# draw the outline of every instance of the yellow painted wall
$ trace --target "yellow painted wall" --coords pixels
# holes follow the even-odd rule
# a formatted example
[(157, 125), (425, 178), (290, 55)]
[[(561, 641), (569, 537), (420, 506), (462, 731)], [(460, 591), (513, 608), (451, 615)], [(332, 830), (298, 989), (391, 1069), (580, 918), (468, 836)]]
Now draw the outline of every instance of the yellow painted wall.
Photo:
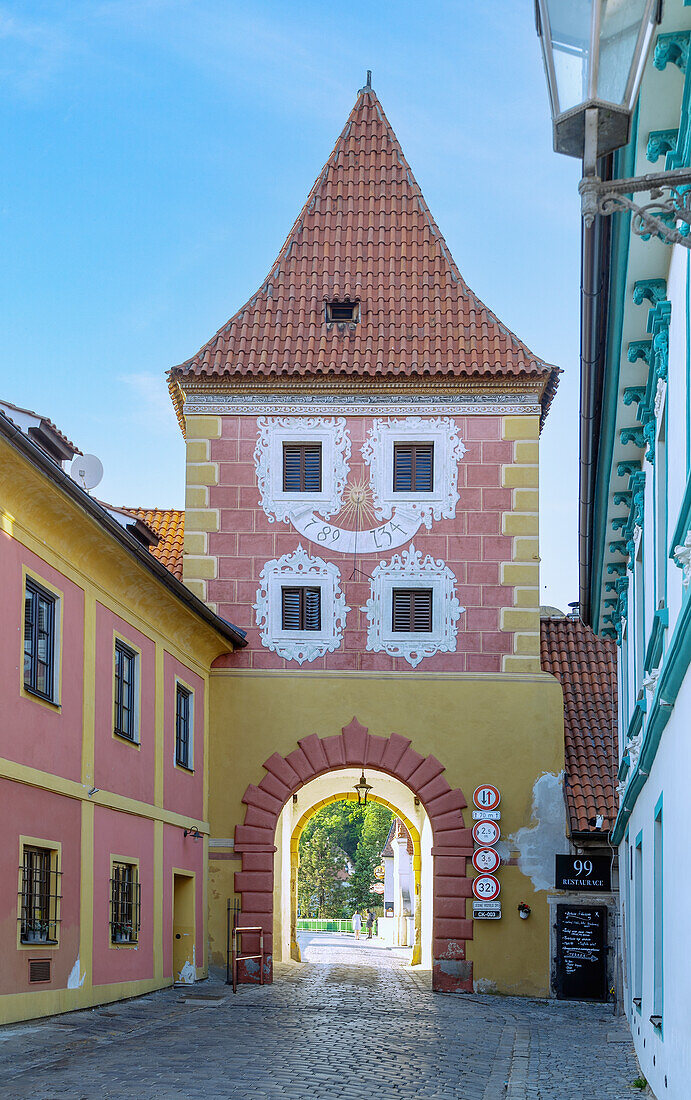
[[(563, 719), (561, 686), (547, 674), (415, 674), (213, 670), (210, 681), (210, 760), (209, 817), (211, 837), (232, 838), (235, 825), (244, 822), (243, 794), (249, 784), (258, 784), (264, 776), (263, 761), (276, 752), (287, 756), (300, 738), (313, 733), (323, 736), (336, 735), (354, 716), (374, 734), (386, 737), (393, 731), (410, 739), (416, 752), (435, 755), (446, 768), (445, 777), (452, 787), (461, 787), (470, 803), (474, 788), (484, 781), (496, 784), (502, 793), (502, 840), (531, 823), (533, 785), (543, 772), (560, 773), (563, 768)], [(549, 983), (549, 927), (545, 892), (534, 893), (531, 881), (515, 866), (504, 866), (498, 873), (502, 888), (503, 915), (501, 921), (475, 921), (475, 939), (468, 944), (468, 957), (474, 961), (474, 979), (491, 983), (490, 988), (506, 994), (547, 995)], [(225, 902), (232, 893), (232, 871), (240, 869), (240, 862), (227, 861), (213, 869), (210, 881), (210, 925), (212, 961), (221, 962), (225, 948)], [(529, 921), (520, 920), (516, 907), (521, 900), (529, 903), (534, 911)], [(465, 825), (471, 825), (471, 807), (464, 811)]]

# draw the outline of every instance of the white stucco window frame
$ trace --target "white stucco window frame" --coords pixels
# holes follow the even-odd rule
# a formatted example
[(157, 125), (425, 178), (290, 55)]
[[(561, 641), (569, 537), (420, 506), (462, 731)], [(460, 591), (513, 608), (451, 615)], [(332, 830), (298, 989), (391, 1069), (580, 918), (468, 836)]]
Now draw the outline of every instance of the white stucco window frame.
[[(363, 458), (370, 468), (370, 486), (377, 518), (385, 520), (391, 518), (395, 508), (402, 507), (419, 515), (426, 528), (430, 528), (433, 520), (454, 517), (459, 495), (457, 490), (458, 478), (458, 463), (464, 456), (466, 448), (459, 436), (457, 423), (450, 417), (427, 418), (413, 416), (404, 418), (375, 419), (362, 450)], [(414, 442), (433, 443), (433, 486), (431, 492), (399, 492), (393, 490), (394, 445)]]
[[(267, 562), (260, 575), (260, 583), (254, 608), (263, 646), (287, 660), (294, 660), (301, 665), (338, 649), (342, 642), (348, 608), (340, 588), (341, 576), (337, 566), (320, 558), (311, 558), (300, 544), (294, 553)], [(282, 626), (282, 588), (292, 586), (320, 588), (320, 630), (284, 630)]]
[[(257, 419), (258, 438), (254, 454), (261, 506), (271, 522), (275, 520), (288, 522), (293, 512), (308, 507), (326, 518), (336, 514), (341, 508), (343, 494), (348, 476), (351, 447), (344, 417), (261, 417)], [(319, 443), (321, 447), (321, 492), (283, 492), (283, 446), (287, 443)]]
[[(456, 577), (443, 561), (434, 559), (429, 555), (423, 559), (421, 554), (412, 544), (410, 548), (388, 561), (383, 561), (373, 570), (370, 599), (362, 609), (368, 616), (367, 651), (385, 652), (391, 656), (403, 658), (414, 668), (424, 659), (440, 652), (456, 652), (457, 621), (464, 611), (455, 594)], [(428, 632), (398, 632), (392, 630), (392, 591), (399, 588), (432, 589), (432, 630)]]

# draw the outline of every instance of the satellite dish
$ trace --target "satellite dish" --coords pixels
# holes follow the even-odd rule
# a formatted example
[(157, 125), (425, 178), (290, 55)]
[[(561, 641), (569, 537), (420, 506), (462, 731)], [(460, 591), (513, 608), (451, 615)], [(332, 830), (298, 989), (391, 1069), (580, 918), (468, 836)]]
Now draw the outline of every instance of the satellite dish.
[(80, 456), (75, 457), (71, 465), (70, 470), (71, 477), (85, 490), (90, 490), (97, 486), (101, 481), (103, 477), (103, 467), (101, 462), (96, 455), (89, 454), (85, 454)]

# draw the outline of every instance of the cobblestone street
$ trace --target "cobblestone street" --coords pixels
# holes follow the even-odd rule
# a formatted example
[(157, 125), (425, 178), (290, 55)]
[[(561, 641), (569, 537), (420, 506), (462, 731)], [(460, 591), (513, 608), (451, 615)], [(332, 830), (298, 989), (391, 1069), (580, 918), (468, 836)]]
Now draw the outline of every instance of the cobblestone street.
[(17, 1100), (156, 1098), (239, 1097), (350, 1098), (459, 1098), (463, 1100), (622, 1100), (640, 1094), (630, 1087), (638, 1071), (625, 1023), (613, 1018), (610, 1007), (485, 996), (431, 995), (429, 975), (409, 970), (404, 953), (341, 935), (302, 936), (304, 965), (282, 964), (271, 987), (242, 986), (236, 995), (216, 977), (191, 989), (167, 989), (130, 1002), (14, 1026), (0, 1031), (0, 1096)]

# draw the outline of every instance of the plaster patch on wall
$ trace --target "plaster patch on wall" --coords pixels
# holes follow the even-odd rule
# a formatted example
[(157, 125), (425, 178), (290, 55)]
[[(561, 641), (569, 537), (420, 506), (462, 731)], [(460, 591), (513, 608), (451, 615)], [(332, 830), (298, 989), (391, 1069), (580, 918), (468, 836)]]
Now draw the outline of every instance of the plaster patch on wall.
[(566, 814), (563, 790), (563, 771), (557, 775), (546, 772), (538, 778), (533, 786), (532, 815), (535, 825), (521, 828), (509, 839), (518, 852), (518, 866), (522, 873), (531, 879), (535, 891), (553, 889), (554, 854), (568, 854), (568, 843), (566, 835)]
[(483, 978), (473, 981), (473, 988), (474, 992), (482, 994), (497, 994), (497, 983), (491, 979)]
[(192, 955), (192, 961), (187, 960), (182, 967), (177, 978), (177, 982), (181, 984), (194, 984), (196, 979), (196, 946), (193, 946)]
[(83, 985), (86, 977), (86, 971), (81, 974), (80, 967), (80, 960), (78, 956), (67, 980), (67, 989), (78, 989)]

